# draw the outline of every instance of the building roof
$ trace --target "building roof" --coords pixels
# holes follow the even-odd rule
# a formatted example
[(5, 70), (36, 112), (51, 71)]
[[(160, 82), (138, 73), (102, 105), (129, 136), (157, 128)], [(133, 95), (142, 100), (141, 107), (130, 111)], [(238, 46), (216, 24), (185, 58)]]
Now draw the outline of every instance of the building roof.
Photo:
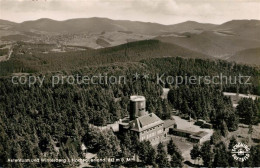
[(195, 133), (187, 130), (180, 129), (174, 128), (171, 130), (178, 132), (189, 134), (191, 135)]
[(164, 122), (164, 128), (167, 128), (173, 126), (175, 123), (175, 121), (170, 119), (166, 120)]
[(202, 119), (198, 119), (199, 122), (204, 122), (205, 124), (206, 121)]
[(131, 130), (137, 131), (139, 132), (153, 127), (157, 125), (165, 123), (158, 117), (158, 116), (153, 113), (149, 113), (151, 114), (147, 114), (143, 116), (136, 118), (133, 122), (132, 120), (131, 125), (132, 129)]
[(195, 133), (189, 137), (196, 139), (200, 139), (208, 134), (209, 133), (202, 131), (198, 131), (200, 132)]

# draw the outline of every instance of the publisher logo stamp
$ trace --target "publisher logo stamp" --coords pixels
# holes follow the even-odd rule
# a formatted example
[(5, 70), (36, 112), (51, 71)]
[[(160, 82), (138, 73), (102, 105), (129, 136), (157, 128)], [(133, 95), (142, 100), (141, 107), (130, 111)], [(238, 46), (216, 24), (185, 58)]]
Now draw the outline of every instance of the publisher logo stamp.
[(243, 162), (249, 158), (250, 154), (250, 149), (246, 144), (242, 143), (238, 143), (234, 146), (233, 147), (231, 153), (232, 153), (232, 157), (236, 160), (242, 162)]

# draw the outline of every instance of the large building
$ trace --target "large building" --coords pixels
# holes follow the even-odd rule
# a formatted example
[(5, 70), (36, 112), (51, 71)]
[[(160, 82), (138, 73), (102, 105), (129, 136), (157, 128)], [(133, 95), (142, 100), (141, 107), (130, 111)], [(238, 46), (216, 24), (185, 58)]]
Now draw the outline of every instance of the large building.
[(164, 126), (163, 128), (164, 122), (160, 118), (153, 113), (149, 113), (151, 114), (146, 114), (137, 118), (130, 123), (130, 129), (131, 133), (137, 135), (139, 139), (139, 141), (148, 140), (152, 143), (159, 143), (163, 137), (164, 133)]
[[(169, 127), (173, 127), (174, 122), (169, 122), (165, 125), (164, 121), (159, 118), (156, 114), (152, 113), (148, 113), (146, 110), (146, 101), (144, 96), (131, 96), (130, 99), (130, 109), (129, 116), (131, 117), (128, 117), (122, 120), (119, 124), (119, 132), (128, 131), (132, 134), (137, 136), (140, 142), (146, 140), (150, 141), (153, 145), (158, 143), (167, 135), (166, 131), (167, 129), (167, 132)], [(167, 128), (163, 127), (167, 125)]]

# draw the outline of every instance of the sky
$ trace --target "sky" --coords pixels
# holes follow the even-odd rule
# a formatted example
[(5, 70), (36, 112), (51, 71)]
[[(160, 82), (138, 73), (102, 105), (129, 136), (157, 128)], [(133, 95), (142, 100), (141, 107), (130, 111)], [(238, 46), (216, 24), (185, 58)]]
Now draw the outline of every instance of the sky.
[(230, 20), (251, 19), (256, 19), (260, 20), (260, 0), (0, 0), (0, 19), (3, 19), (16, 22), (21, 22), (29, 20), (34, 20), (42, 18), (48, 18), (56, 20), (63, 20), (75, 18), (104, 17), (119, 20), (126, 20), (150, 22), (154, 22), (164, 24), (174, 24), (186, 21), (195, 21), (205, 23), (211, 23), (220, 24)]

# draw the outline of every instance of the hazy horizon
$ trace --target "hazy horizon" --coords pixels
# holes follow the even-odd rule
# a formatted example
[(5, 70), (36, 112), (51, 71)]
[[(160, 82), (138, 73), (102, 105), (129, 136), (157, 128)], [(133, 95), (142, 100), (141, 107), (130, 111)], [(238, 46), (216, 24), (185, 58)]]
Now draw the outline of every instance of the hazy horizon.
[[(58, 20), (50, 18), (40, 18), (32, 20), (26, 20), (21, 22), (17, 22), (10, 20), (0, 18), (2, 20), (11, 21), (9, 22), (19, 23), (17, 24), (29, 21), (36, 21), (42, 19), (48, 19), (56, 21), (60, 21), (60, 22), (69, 20), (80, 19), (90, 19), (92, 18), (107, 19), (121, 21), (129, 21), (136, 22), (151, 23), (164, 25), (168, 26), (166, 25), (171, 25), (178, 24), (186, 22), (195, 22), (205, 24), (214, 24), (216, 23), (204, 22), (199, 22), (195, 20), (188, 20), (176, 23), (170, 24), (164, 24), (156, 22), (151, 22), (141, 21), (135, 20), (119, 19), (114, 19), (103, 17), (90, 17), (86, 18), (70, 18), (63, 20)], [(237, 20), (259, 20), (260, 22), (260, 19), (235, 19), (231, 20), (221, 23), (215, 25), (220, 25), (230, 21)]]
[(0, 19), (6, 20), (18, 23), (31, 20), (37, 20), (43, 18), (47, 18), (60, 21), (78, 18), (90, 18), (94, 17), (103, 18), (107, 18), (115, 20), (125, 20), (147, 22), (157, 23), (167, 25), (181, 23), (187, 21), (195, 21), (201, 23), (221, 24), (231, 20), (259, 20), (260, 16), (260, 1), (254, 0), (177, 0), (99, 0), (36, 0), (38, 1), (32, 0), (0, 0)]

